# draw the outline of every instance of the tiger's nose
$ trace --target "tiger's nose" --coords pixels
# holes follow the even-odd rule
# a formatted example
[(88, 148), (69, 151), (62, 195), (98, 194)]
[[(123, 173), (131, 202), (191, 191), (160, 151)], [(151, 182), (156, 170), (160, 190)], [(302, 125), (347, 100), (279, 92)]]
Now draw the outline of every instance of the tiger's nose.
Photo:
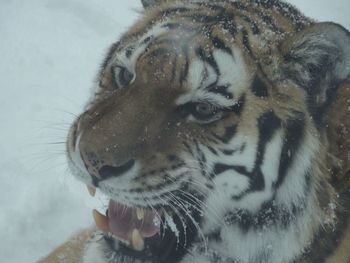
[(112, 154), (107, 155), (90, 151), (81, 151), (81, 156), (86, 169), (96, 182), (104, 180), (113, 177), (118, 177), (124, 174), (133, 168), (135, 164), (135, 159), (131, 158), (129, 159), (121, 158), (117, 158)]
[(107, 179), (113, 177), (118, 177), (124, 174), (128, 171), (131, 170), (135, 163), (135, 159), (131, 159), (127, 161), (120, 165), (114, 165), (116, 166), (109, 165), (105, 165), (101, 167), (98, 171), (99, 176), (101, 179), (102, 180)]

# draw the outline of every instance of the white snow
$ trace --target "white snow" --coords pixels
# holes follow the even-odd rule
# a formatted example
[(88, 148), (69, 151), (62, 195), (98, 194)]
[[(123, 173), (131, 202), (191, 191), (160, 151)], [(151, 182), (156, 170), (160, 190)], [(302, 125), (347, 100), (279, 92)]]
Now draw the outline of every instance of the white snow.
[[(91, 209), (98, 206), (104, 209), (104, 203), (98, 198), (90, 198), (84, 186), (73, 179), (66, 167), (64, 149), (65, 136), (70, 123), (86, 102), (97, 70), (109, 45), (139, 16), (133, 9), (141, 7), (139, 0), (120, 1), (116, 0), (85, 1), (81, 0), (38, 0), (32, 1), (10, 0), (0, 0), (0, 7), (0, 154), (0, 190), (1, 194), (0, 203), (0, 261), (10, 263), (34, 262), (64, 241), (75, 232), (92, 224)], [(294, 0), (289, 1), (297, 5), (304, 13), (321, 21), (331, 20), (340, 23), (350, 30), (350, 2), (346, 0)]]

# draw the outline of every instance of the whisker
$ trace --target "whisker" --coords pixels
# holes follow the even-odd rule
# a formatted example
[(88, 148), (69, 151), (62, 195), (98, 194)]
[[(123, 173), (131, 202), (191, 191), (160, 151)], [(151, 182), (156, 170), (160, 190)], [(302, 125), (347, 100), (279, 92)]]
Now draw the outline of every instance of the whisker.
[[(198, 203), (198, 206), (201, 207), (201, 206), (205, 208), (211, 213), (212, 213), (219, 222), (219, 224), (223, 224), (224, 223), (219, 215), (218, 211), (214, 208), (210, 207), (205, 203), (201, 200), (196, 197), (192, 194), (186, 192), (181, 189), (176, 190), (178, 191), (192, 199), (194, 202)], [(199, 184), (194, 181), (190, 180), (186, 179), (188, 180), (182, 180), (182, 182), (184, 182), (195, 185), (197, 184), (197, 185)], [(198, 193), (204, 196), (206, 196), (206, 194), (201, 191), (196, 189), (197, 192), (198, 190)], [(169, 180), (173, 181), (174, 184), (174, 182), (170, 176)], [(193, 207), (198, 210), (199, 210), (197, 206)], [(202, 185), (200, 185), (206, 187), (208, 186)], [(200, 210), (200, 212), (204, 212), (202, 211)]]
[[(190, 220), (193, 224), (197, 230), (199, 235), (203, 242), (205, 251), (206, 252), (208, 251), (207, 246), (207, 241), (201, 228), (199, 225), (192, 216), (190, 212), (190, 210), (189, 212), (183, 204), (178, 207), (182, 210), (183, 210), (186, 215)], [(181, 204), (181, 202), (177, 200), (177, 202)]]
[[(183, 218), (176, 208), (169, 202), (165, 202), (160, 196), (158, 198), (162, 201), (166, 203), (179, 218), (181, 220), (185, 236), (185, 242), (186, 240), (187, 233), (186, 230), (186, 224), (183, 219)], [(179, 243), (179, 237), (177, 237), (177, 243)]]
[[(184, 237), (185, 241), (184, 246), (186, 246), (187, 242), (187, 227), (186, 222), (181, 214), (171, 202), (170, 201), (168, 205), (172, 208), (172, 209), (177, 216), (178, 216), (181, 221), (182, 227), (184, 231)], [(171, 193), (172, 192), (168, 193), (171, 194)]]

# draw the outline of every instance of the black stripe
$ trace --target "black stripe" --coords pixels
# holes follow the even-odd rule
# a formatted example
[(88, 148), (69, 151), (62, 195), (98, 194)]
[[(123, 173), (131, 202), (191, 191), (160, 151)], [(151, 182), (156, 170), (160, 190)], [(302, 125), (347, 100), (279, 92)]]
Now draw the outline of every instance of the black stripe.
[(241, 115), (242, 112), (244, 108), (245, 104), (245, 94), (243, 94), (240, 98), (233, 106), (229, 107), (227, 111), (230, 112), (232, 112), (236, 114), (237, 115)]
[(297, 31), (299, 31), (305, 28), (305, 26), (309, 23), (303, 15), (295, 8), (291, 5), (281, 1), (275, 0), (265, 0), (263, 1), (259, 0), (251, 0), (252, 3), (267, 9), (272, 9), (277, 10), (285, 17), (291, 20), (293, 25)]
[(167, 23), (163, 25), (162, 26), (162, 27), (170, 29), (170, 30), (182, 28), (183, 26), (183, 24), (175, 23), (173, 22), (169, 23), (171, 22)]
[(183, 142), (183, 144), (189, 153), (194, 157), (194, 154), (191, 148), (187, 142)]
[(238, 225), (244, 232), (248, 232), (252, 228), (256, 230), (268, 227), (274, 225), (278, 225), (286, 229), (294, 220), (305, 208), (305, 204), (293, 205), (291, 209), (280, 205), (276, 205), (273, 200), (263, 204), (261, 209), (256, 213), (254, 214), (247, 210), (243, 209), (236, 209), (225, 214), (224, 219), (227, 225), (239, 224)]
[(180, 67), (184, 69), (181, 71), (180, 78), (180, 84), (182, 87), (183, 83), (187, 80), (187, 78), (189, 71), (189, 62), (188, 47), (189, 46), (185, 45), (181, 47), (183, 48), (182, 49), (183, 57), (185, 61), (185, 65), (182, 67)]
[(125, 56), (128, 58), (130, 58), (134, 50), (134, 47), (131, 47), (127, 48), (125, 52)]
[(260, 33), (260, 29), (257, 24), (256, 21), (252, 20), (252, 19), (245, 15), (240, 15), (241, 18), (248, 23), (249, 23), (253, 34), (255, 35)]
[(237, 124), (234, 124), (225, 128), (225, 132), (224, 135), (220, 136), (214, 133), (211, 134), (217, 139), (224, 143), (227, 143), (233, 138), (237, 131)]
[(183, 7), (180, 7), (176, 8), (172, 8), (164, 10), (163, 11), (159, 13), (158, 17), (161, 18), (163, 18), (169, 16), (173, 14), (179, 14), (184, 13), (188, 11), (192, 11), (192, 9)]
[(276, 130), (280, 128), (281, 126), (281, 120), (277, 117), (273, 111), (269, 111), (264, 114), (258, 119), (259, 139), (257, 150), (257, 155), (255, 163), (255, 167), (260, 167), (264, 160), (265, 154), (265, 149), (267, 144), (272, 138)]
[(231, 55), (232, 57), (233, 55), (230, 47), (227, 46), (223, 40), (218, 37), (213, 37), (212, 35), (212, 39), (211, 39), (213, 44), (215, 48), (222, 50), (227, 53)]
[(207, 162), (206, 157), (202, 150), (200, 149), (199, 144), (197, 140), (194, 140), (195, 146), (196, 144), (196, 149), (198, 156), (198, 160), (201, 172), (204, 178), (205, 176), (206, 178), (207, 174), (206, 170), (207, 170), (205, 166), (206, 162)]
[(118, 42), (112, 45), (109, 50), (106, 57), (103, 62), (100, 69), (99, 76), (99, 86), (103, 89), (112, 89), (110, 88), (117, 89), (118, 87), (115, 81), (113, 81), (110, 83), (112, 86), (113, 87), (104, 86), (102, 83), (103, 78), (104, 74), (115, 74), (113, 73), (114, 71), (112, 66), (109, 73), (108, 73), (105, 71), (107, 66), (112, 58), (115, 52), (120, 48), (121, 44), (121, 43), (119, 40)]
[(232, 93), (227, 91), (230, 86), (231, 85), (224, 85), (216, 86), (216, 83), (213, 84), (207, 87), (208, 92), (214, 93), (215, 94), (219, 94), (223, 96), (224, 98), (229, 99), (233, 99), (233, 95)]
[(225, 0), (221, 2), (223, 2), (228, 3), (235, 7), (236, 9), (246, 11), (248, 10), (247, 6), (240, 2), (235, 2), (237, 1), (232, 2)]
[[(211, 142), (215, 144), (219, 143), (220, 142), (216, 139), (212, 137), (207, 136), (205, 137), (209, 143), (210, 142)], [(206, 124), (209, 125), (211, 124)]]
[(153, 36), (149, 36), (147, 37), (139, 44), (143, 45), (147, 44), (152, 40), (155, 38)]
[(266, 185), (265, 184), (264, 174), (262, 172), (260, 167), (256, 167), (251, 174), (250, 179), (251, 177), (250, 182), (251, 182), (248, 190), (246, 193), (254, 192), (256, 191), (260, 191), (264, 190)]
[(98, 171), (99, 174), (101, 178), (99, 181), (107, 180), (108, 179), (112, 177), (117, 177), (122, 175), (133, 167), (135, 163), (135, 161), (134, 159), (130, 159), (130, 160), (119, 166), (115, 166), (105, 165), (101, 167)]
[(171, 81), (174, 81), (176, 76), (177, 70), (177, 55), (175, 55), (172, 61), (172, 69), (171, 73), (172, 71)]
[(193, 32), (194, 29), (188, 25), (180, 23), (179, 23), (170, 22), (165, 24), (161, 26), (170, 30), (176, 30), (180, 29), (182, 31), (186, 31)]
[(259, 76), (255, 76), (254, 80), (251, 86), (251, 90), (255, 96), (262, 98), (267, 98), (268, 96), (268, 91), (267, 87), (263, 81), (261, 80)]
[(279, 1), (273, 0), (251, 0), (250, 2), (255, 5), (265, 7), (263, 8), (270, 9), (277, 9), (275, 8), (279, 7), (278, 5)]
[(240, 152), (238, 153), (243, 153), (244, 150), (246, 146), (246, 143), (243, 143), (240, 147), (236, 147), (236, 148), (231, 150), (225, 149), (220, 149), (221, 152), (226, 155), (233, 155), (235, 153)]
[(167, 48), (161, 47), (156, 49), (155, 49), (147, 53), (147, 57), (151, 57), (166, 56), (169, 54), (169, 50)]
[(220, 74), (220, 71), (218, 66), (212, 54), (213, 53), (207, 54), (206, 54), (203, 48), (200, 47), (195, 50), (196, 55), (203, 61), (209, 64), (214, 70), (217, 76), (221, 75)]
[(214, 148), (210, 146), (206, 146), (210, 152), (214, 154), (214, 155), (218, 155), (218, 153)]
[[(203, 23), (209, 26), (205, 29), (202, 28), (201, 32), (206, 32), (207, 30), (207, 33), (211, 32), (211, 26), (208, 25), (217, 25), (215, 24), (220, 23), (224, 29), (228, 30), (229, 33), (233, 36), (234, 36), (237, 30), (236, 31), (236, 26), (234, 23), (234, 15), (231, 13), (227, 13), (225, 8), (221, 6), (209, 4), (210, 3), (194, 3), (197, 5), (206, 7), (213, 11), (219, 11), (212, 15), (200, 14), (196, 14), (186, 15), (182, 17), (188, 19), (188, 21), (192, 22)], [(201, 11), (199, 10), (195, 10), (199, 12)], [(208, 13), (206, 9), (206, 13)]]
[(234, 15), (232, 14), (224, 13), (226, 14), (221, 15), (220, 19), (221, 23), (221, 26), (226, 30), (227, 30), (234, 38), (237, 32), (237, 28), (236, 24), (234, 20)]
[(237, 149), (233, 150), (221, 150), (222, 153), (226, 155), (230, 155), (228, 156), (235, 154), (233, 153), (237, 152)]
[(165, 17), (170, 17), (170, 16), (175, 14), (175, 15), (190, 11), (191, 11), (191, 9), (183, 7), (178, 7), (180, 8), (171, 8), (163, 10), (160, 12), (158, 14), (156, 18), (151, 20), (147, 21), (139, 31), (130, 33), (123, 36), (124, 41), (128, 41), (132, 42), (134, 38), (138, 37), (140, 35), (144, 34), (149, 29), (162, 19)]
[(232, 166), (220, 163), (216, 163), (214, 166), (212, 174), (212, 178), (213, 177), (222, 173), (228, 170), (232, 169)]
[(154, 39), (154, 41), (150, 42), (148, 46), (148, 48), (151, 44), (156, 43), (157, 46), (161, 46), (161, 45), (177, 47), (178, 45), (178, 40), (177, 40), (173, 38), (156, 38), (158, 39)]
[(220, 174), (228, 170), (233, 170), (239, 173), (247, 176), (250, 177), (250, 173), (247, 171), (246, 167), (243, 166), (229, 165), (221, 163), (217, 163), (214, 165), (213, 172), (212, 176), (215, 176)]
[(249, 40), (248, 31), (247, 33), (246, 29), (242, 29), (242, 43), (245, 49), (248, 53), (252, 55), (253, 54), (252, 51)]
[(99, 182), (98, 178), (92, 175), (91, 174), (92, 184), (95, 188), (98, 188), (99, 186)]
[[(221, 228), (211, 231), (208, 235), (207, 233), (207, 237), (209, 241), (222, 242), (221, 232)], [(216, 262), (218, 262), (217, 260)]]
[(216, 23), (221, 20), (216, 16), (212, 16), (200, 14), (192, 14), (187, 16), (188, 15), (182, 16), (185, 18), (189, 19), (193, 22), (202, 23), (208, 23), (208, 24), (212, 23)]
[[(217, 2), (226, 3), (239, 10), (257, 14), (260, 18), (265, 23), (276, 32), (282, 33), (284, 31), (276, 25), (274, 21), (272, 16), (268, 15), (266, 12), (262, 12), (260, 8), (253, 8), (256, 7), (264, 7), (267, 9), (271, 9), (276, 10), (286, 17), (292, 20), (293, 24), (297, 30), (301, 30), (309, 23), (296, 8), (286, 3), (280, 1), (274, 0), (266, 0), (262, 1), (258, 0), (251, 0), (249, 5), (239, 2), (235, 1), (221, 0), (216, 0)], [(254, 25), (254, 33), (258, 33), (257, 29)]]
[(255, 0), (250, 1), (253, 2), (254, 2), (253, 5), (248, 6), (240, 2), (236, 2), (236, 1), (233, 2), (225, 0), (216, 0), (222, 2), (229, 4), (239, 10), (241, 10), (254, 13), (258, 15), (261, 19), (264, 22), (271, 28), (276, 32), (278, 32), (280, 33), (284, 31), (279, 28), (278, 28), (273, 20), (274, 19), (265, 12), (263, 12), (259, 9), (253, 8), (255, 4), (256, 6)]
[(282, 184), (287, 174), (289, 168), (293, 162), (296, 156), (296, 154), (301, 145), (304, 138), (305, 128), (305, 124), (304, 115), (301, 113), (299, 113), (299, 119), (291, 119), (286, 121), (285, 128), (286, 133), (283, 146), (282, 147), (281, 157), (279, 167), (278, 175), (278, 179), (274, 187), (277, 188)]
[(117, 49), (121, 47), (121, 41), (119, 41), (113, 44), (112, 45), (109, 49), (106, 57), (101, 66), (101, 70), (104, 70), (107, 65), (112, 57), (113, 57), (114, 53), (118, 50)]
[(264, 22), (271, 28), (272, 28), (273, 31), (277, 33), (281, 33), (284, 31), (278, 27), (277, 26), (274, 21), (274, 18), (266, 13), (267, 12), (259, 11), (258, 14), (262, 20)]
[[(265, 187), (265, 183), (264, 176), (261, 170), (261, 165), (263, 164), (265, 156), (266, 146), (273, 136), (277, 129), (281, 128), (281, 120), (275, 115), (273, 111), (267, 112), (258, 119), (259, 141), (257, 148), (256, 157), (254, 165), (252, 172), (248, 172), (246, 167), (242, 166), (235, 166), (219, 163), (215, 163), (212, 176), (214, 176), (221, 173), (231, 169), (237, 172), (250, 178), (250, 185), (248, 190), (243, 194), (245, 195), (250, 192), (255, 191), (262, 191)], [(240, 199), (243, 195), (239, 197)]]
[(223, 12), (227, 10), (222, 6), (217, 5), (205, 2), (196, 2), (192, 4), (194, 4), (202, 7), (208, 8), (213, 11), (219, 11)]

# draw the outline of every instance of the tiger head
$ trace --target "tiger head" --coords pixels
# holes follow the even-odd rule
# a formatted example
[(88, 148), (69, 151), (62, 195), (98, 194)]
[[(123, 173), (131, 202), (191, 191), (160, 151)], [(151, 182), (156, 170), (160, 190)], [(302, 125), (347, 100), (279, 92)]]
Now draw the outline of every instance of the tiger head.
[(231, 211), (231, 216), (238, 214), (253, 214), (268, 204), (295, 212), (307, 209), (320, 192), (320, 187), (326, 188), (322, 164), (326, 159), (323, 149), (327, 144), (323, 131), (327, 123), (327, 110), (338, 87), (348, 77), (350, 70), (350, 35), (343, 27), (330, 23), (313, 23), (286, 4), (299, 23), (287, 23), (283, 18), (282, 10), (266, 8), (265, 17), (253, 12), (254, 7), (245, 1), (191, 1), (144, 1), (144, 15), (111, 48), (102, 66), (93, 98), (71, 128), (67, 144), (69, 162), (75, 176), (88, 185), (99, 189), (111, 199), (107, 216), (95, 215), (102, 229), (140, 251), (152, 249), (153, 244), (158, 244), (162, 230), (169, 239), (168, 246), (176, 246), (176, 239), (182, 239), (189, 243), (214, 229), (228, 217), (225, 211)]

